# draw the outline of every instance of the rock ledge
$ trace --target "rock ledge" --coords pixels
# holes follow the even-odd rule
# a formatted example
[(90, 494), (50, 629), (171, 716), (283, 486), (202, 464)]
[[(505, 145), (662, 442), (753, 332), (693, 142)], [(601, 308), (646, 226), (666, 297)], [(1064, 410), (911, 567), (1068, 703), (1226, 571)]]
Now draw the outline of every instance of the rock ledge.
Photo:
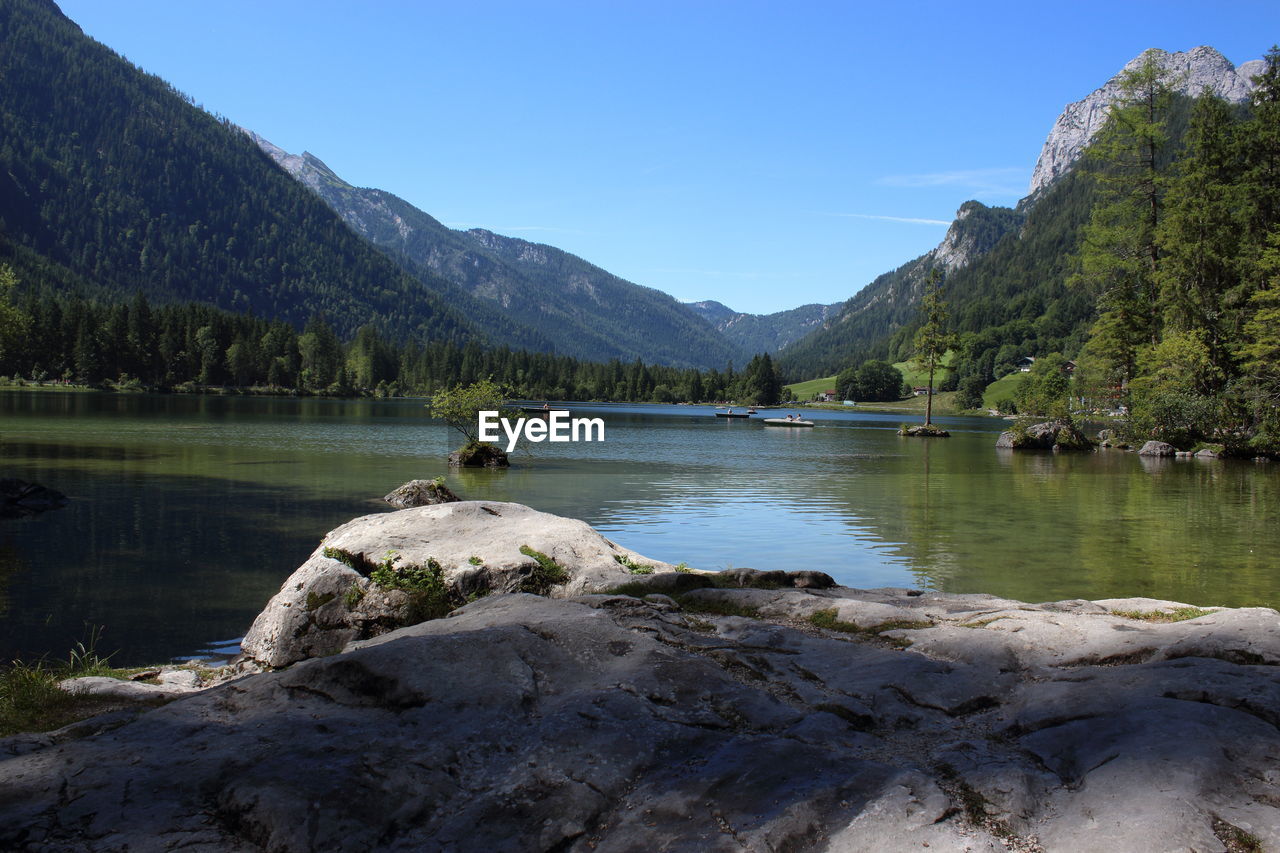
[[(122, 849), (270, 850), (737, 851), (745, 850), (940, 851), (1224, 850), (1228, 836), (1254, 839), (1257, 849), (1280, 850), (1280, 613), (1262, 608), (1197, 610), (1179, 602), (1138, 599), (1031, 604), (992, 596), (901, 589), (795, 588), (731, 587), (611, 594), (592, 584), (600, 557), (617, 567), (611, 577), (688, 578), (664, 565), (635, 577), (610, 556), (617, 547), (584, 525), (510, 504), (464, 502), (383, 514), (386, 530), (363, 518), (332, 532), (325, 542), (435, 554), (453, 572), (469, 548), (445, 529), (483, 529), (480, 517), (557, 524), (532, 546), (576, 567), (565, 598), (493, 593), (441, 618), (347, 643), (344, 649), (195, 693), (127, 720), (83, 726), (75, 732), (0, 741), (0, 849)], [(496, 566), (516, 561), (503, 540), (479, 555)], [(744, 572), (745, 583), (772, 582)]]

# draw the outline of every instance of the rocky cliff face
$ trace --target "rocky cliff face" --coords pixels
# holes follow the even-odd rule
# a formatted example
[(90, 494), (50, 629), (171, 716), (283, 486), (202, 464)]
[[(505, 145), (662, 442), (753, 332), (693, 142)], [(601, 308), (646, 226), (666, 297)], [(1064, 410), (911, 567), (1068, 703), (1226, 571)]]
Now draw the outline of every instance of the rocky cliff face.
[(1240, 102), (1247, 98), (1253, 87), (1252, 76), (1261, 72), (1263, 60), (1253, 60), (1236, 67), (1213, 47), (1201, 46), (1189, 51), (1170, 53), (1157, 49), (1147, 51), (1129, 62), (1124, 69), (1084, 99), (1067, 105), (1057, 120), (1045, 143), (1033, 173), (1028, 195), (1033, 196), (1067, 171), (1105, 123), (1111, 106), (1120, 94), (1120, 79), (1125, 72), (1135, 70), (1148, 54), (1153, 54), (1173, 82), (1176, 91), (1189, 96), (1197, 96), (1206, 88), (1229, 101)]
[(988, 207), (976, 201), (968, 201), (961, 205), (952, 224), (942, 242), (926, 256), (929, 266), (940, 266), (948, 273), (967, 266), (971, 261), (991, 250), (1002, 237), (1021, 224), (1021, 217), (1010, 208)]

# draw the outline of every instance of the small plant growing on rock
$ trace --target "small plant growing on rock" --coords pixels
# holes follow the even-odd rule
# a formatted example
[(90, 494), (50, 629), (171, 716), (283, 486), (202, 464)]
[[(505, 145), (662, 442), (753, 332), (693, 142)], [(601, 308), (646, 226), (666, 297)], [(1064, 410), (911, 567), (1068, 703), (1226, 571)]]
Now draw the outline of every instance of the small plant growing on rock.
[(552, 586), (565, 583), (570, 579), (568, 573), (553, 558), (526, 545), (522, 545), (519, 549), (520, 553), (533, 559), (537, 566), (519, 586), (519, 591), (543, 595), (547, 594)]
[(1266, 849), (1258, 837), (1242, 829), (1219, 818), (1215, 817), (1212, 826), (1214, 834), (1224, 845), (1228, 853), (1261, 853)]
[(370, 574), (370, 579), (376, 584), (387, 589), (399, 589), (407, 591), (431, 590), (444, 585), (442, 566), (433, 558), (428, 558), (426, 566), (415, 564), (398, 565), (402, 555), (389, 550), (384, 559)]
[(483, 560), (479, 557), (474, 555), (469, 558), (469, 563), (474, 566), (479, 566), (483, 564)]
[(384, 559), (370, 574), (370, 581), (384, 589), (404, 591), (409, 597), (409, 623), (443, 617), (462, 603), (456, 600), (445, 581), (443, 567), (433, 558), (428, 558), (426, 565), (413, 564), (397, 565), (402, 555), (389, 550)]
[(832, 608), (815, 612), (809, 618), (809, 622), (817, 628), (859, 635), (870, 638), (882, 640), (899, 647), (910, 646), (910, 642), (905, 639), (880, 637), (886, 631), (917, 629), (930, 627), (932, 623), (925, 621), (909, 621), (901, 620), (889, 621), (863, 628), (855, 623), (839, 620), (836, 609)]
[(639, 564), (632, 560), (628, 555), (622, 554), (616, 554), (612, 556), (617, 563), (627, 569), (631, 574), (643, 575), (652, 574), (654, 570), (653, 566), (649, 564)]

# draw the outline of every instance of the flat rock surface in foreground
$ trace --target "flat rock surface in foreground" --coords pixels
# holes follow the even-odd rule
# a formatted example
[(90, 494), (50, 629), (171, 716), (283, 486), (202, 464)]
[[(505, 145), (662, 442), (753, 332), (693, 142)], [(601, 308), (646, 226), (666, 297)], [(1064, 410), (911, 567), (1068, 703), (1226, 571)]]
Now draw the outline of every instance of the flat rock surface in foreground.
[[(1102, 604), (1079, 601), (1035, 606), (993, 597), (836, 590), (697, 590), (677, 609), (670, 598), (489, 596), (443, 619), (405, 628), (281, 671), (250, 676), (171, 703), (117, 729), (70, 742), (0, 741), (0, 850), (135, 850), (769, 851), (778, 850), (900, 851), (1219, 851), (1230, 836), (1280, 850), (1280, 616), (1268, 609), (1222, 610), (1168, 625), (1115, 616)], [(1172, 611), (1175, 603), (1128, 600), (1124, 611)]]

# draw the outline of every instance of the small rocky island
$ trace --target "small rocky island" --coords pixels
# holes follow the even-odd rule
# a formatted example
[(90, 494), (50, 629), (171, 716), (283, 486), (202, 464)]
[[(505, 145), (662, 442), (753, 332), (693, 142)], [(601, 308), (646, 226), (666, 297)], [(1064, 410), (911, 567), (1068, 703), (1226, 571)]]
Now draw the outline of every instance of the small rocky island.
[(134, 687), (165, 696), (57, 731), (0, 740), (0, 849), (135, 850), (774, 851), (1003, 851), (1280, 850), (1280, 614), (1265, 608), (1205, 608), (1149, 599), (1026, 603), (989, 596), (839, 587), (820, 571), (701, 573), (651, 560), (608, 540), (584, 524), (514, 504), (460, 501), (367, 516), (333, 530), (257, 617), (232, 671)]

